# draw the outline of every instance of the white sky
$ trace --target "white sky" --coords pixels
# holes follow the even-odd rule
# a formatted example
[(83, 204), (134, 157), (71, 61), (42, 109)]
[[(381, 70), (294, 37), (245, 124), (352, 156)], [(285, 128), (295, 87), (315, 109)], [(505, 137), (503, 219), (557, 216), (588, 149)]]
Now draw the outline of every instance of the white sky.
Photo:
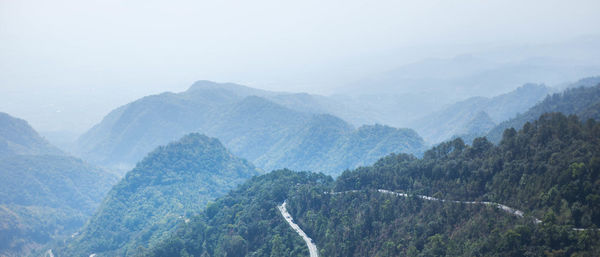
[[(145, 95), (166, 91), (183, 91), (195, 80), (229, 81), (265, 89), (330, 93), (333, 89), (369, 74), (392, 68), (397, 65), (428, 57), (452, 56), (468, 49), (483, 49), (495, 46), (557, 42), (583, 35), (600, 33), (600, 0), (542, 1), (489, 0), (339, 1), (263, 1), (236, 1), (76, 0), (0, 0), (0, 110), (28, 120), (37, 130), (69, 130), (81, 132), (100, 120), (111, 109)], [(435, 46), (434, 50), (418, 46)]]

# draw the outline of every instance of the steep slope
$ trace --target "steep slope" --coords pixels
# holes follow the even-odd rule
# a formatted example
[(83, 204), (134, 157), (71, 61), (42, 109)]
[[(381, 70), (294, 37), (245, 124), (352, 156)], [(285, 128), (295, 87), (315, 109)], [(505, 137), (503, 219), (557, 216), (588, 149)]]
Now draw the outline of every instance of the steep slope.
[(570, 88), (561, 93), (554, 94), (545, 98), (543, 101), (532, 107), (528, 111), (498, 125), (488, 132), (487, 137), (491, 142), (499, 142), (505, 129), (512, 128), (520, 128), (527, 122), (531, 122), (544, 113), (551, 112), (560, 112), (566, 114), (574, 114), (579, 116), (582, 120), (593, 119), (600, 119), (598, 111), (600, 100), (600, 85), (588, 87)]
[[(500, 146), (495, 146), (484, 138), (477, 138), (471, 146), (466, 145), (459, 139), (441, 144), (426, 152), (422, 160), (405, 154), (387, 156), (372, 166), (344, 172), (334, 183), (307, 183), (285, 184), (273, 194), (267, 181), (265, 185), (250, 183), (239, 188), (187, 224), (183, 224), (175, 235), (144, 254), (148, 256), (222, 255), (215, 249), (233, 249), (227, 247), (234, 244), (241, 256), (298, 256), (292, 250), (304, 245), (298, 236), (289, 239), (289, 230), (277, 229), (285, 221), (282, 216), (277, 217), (275, 206), (287, 199), (286, 207), (294, 221), (316, 243), (320, 256), (594, 256), (600, 254), (600, 236), (597, 230), (600, 222), (600, 124), (594, 121), (582, 123), (575, 117), (555, 113), (542, 115), (535, 123), (528, 123), (519, 131), (512, 129), (506, 131)], [(466, 204), (474, 201), (495, 202), (522, 210), (523, 214), (512, 214), (492, 204)], [(432, 196), (450, 201), (439, 201), (417, 195)], [(284, 249), (283, 254), (273, 255), (274, 249)], [(402, 198), (389, 192), (407, 193)], [(284, 237), (287, 244), (275, 247)], [(259, 177), (251, 182), (261, 183)], [(256, 240), (267, 237), (272, 240)]]
[[(543, 85), (530, 84), (526, 84), (508, 93), (491, 98), (479, 97), (473, 97), (466, 100), (455, 103), (442, 110), (429, 115), (412, 123), (410, 126), (416, 129), (429, 143), (434, 144), (447, 140), (454, 136), (467, 134), (484, 135), (496, 124), (509, 119), (533, 106), (540, 101), (551, 92), (551, 89)], [(479, 117), (483, 111), (489, 116), (490, 121), (485, 121), (485, 126), (473, 126), (473, 120), (476, 119), (483, 121), (483, 117)], [(474, 131), (475, 128), (480, 130)]]
[[(82, 156), (96, 163), (113, 167), (124, 167), (131, 166), (154, 147), (177, 138), (185, 133), (198, 132), (217, 138), (236, 155), (253, 162), (262, 169), (267, 170), (291, 167), (301, 170), (318, 168), (330, 174), (339, 174), (345, 169), (367, 164), (391, 152), (422, 153), (424, 143), (415, 132), (405, 129), (379, 129), (371, 130), (371, 134), (360, 133), (344, 121), (332, 116), (299, 111), (278, 104), (268, 99), (282, 97), (276, 93), (257, 90), (233, 84), (221, 84), (206, 82), (198, 82), (185, 92), (177, 94), (169, 93), (144, 98), (122, 107), (112, 112), (101, 122), (81, 137), (79, 141)], [(360, 141), (361, 153), (355, 153), (344, 146), (350, 144), (360, 144), (349, 140)], [(328, 158), (338, 158), (333, 162), (329, 162)], [(256, 93), (264, 96), (248, 95)], [(303, 144), (303, 148), (298, 148), (298, 144)], [(356, 136), (365, 134), (366, 138)], [(327, 135), (318, 134), (327, 131)], [(319, 148), (326, 147), (327, 151)]]
[(19, 154), (27, 154), (31, 155), (48, 154), (58, 155), (63, 154), (59, 149), (53, 146), (44, 139), (32, 128), (29, 125), (26, 121), (11, 116), (6, 113), (0, 112), (0, 155)]
[(100, 203), (105, 194), (116, 181), (116, 176), (85, 163), (78, 159), (66, 155), (43, 139), (25, 121), (0, 113), (0, 139), (4, 146), (0, 152), (0, 256), (23, 256), (37, 250), (43, 245), (53, 240), (59, 240), (71, 234), (81, 227)]
[(303, 187), (313, 188), (315, 193), (324, 190), (330, 186), (332, 179), (324, 175), (305, 172), (295, 172), (288, 170), (277, 170), (264, 175), (253, 178), (210, 205), (200, 215), (193, 217), (189, 223), (182, 224), (170, 238), (148, 251), (141, 253), (147, 256), (278, 256), (308, 256), (308, 250), (301, 237), (290, 228), (276, 207)]
[(98, 256), (130, 256), (139, 247), (148, 247), (167, 236), (177, 224), (203, 209), (208, 201), (224, 194), (238, 184), (260, 172), (249, 163), (234, 156), (222, 146), (218, 140), (197, 134), (188, 134), (178, 141), (158, 148), (149, 154), (112, 189), (99, 209), (77, 237), (67, 243), (67, 245), (55, 251), (58, 256), (88, 256), (94, 252)]

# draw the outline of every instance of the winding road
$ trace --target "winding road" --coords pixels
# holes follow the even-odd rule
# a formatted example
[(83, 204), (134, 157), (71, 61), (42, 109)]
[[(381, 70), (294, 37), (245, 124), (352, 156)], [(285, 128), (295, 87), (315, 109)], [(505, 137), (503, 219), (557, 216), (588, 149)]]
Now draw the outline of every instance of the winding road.
[[(440, 199), (432, 197), (420, 195), (416, 195), (416, 197), (426, 200), (432, 201), (449, 202), (454, 203), (473, 204), (477, 204), (491, 206), (495, 207), (504, 211), (510, 214), (515, 215), (519, 217), (524, 217), (524, 212), (517, 209), (512, 208), (502, 204), (492, 202), (482, 201), (464, 201), (450, 200)], [(408, 195), (404, 193), (399, 193), (388, 190), (382, 189), (378, 189), (377, 191), (382, 193), (396, 195), (394, 196), (408, 197)], [(534, 222), (537, 224), (542, 222), (542, 221), (534, 217)]]
[(316, 245), (313, 242), (311, 238), (307, 236), (305, 232), (295, 223), (294, 223), (293, 219), (289, 213), (287, 211), (286, 206), (287, 202), (285, 200), (282, 204), (277, 207), (280, 212), (283, 216), (286, 221), (294, 231), (300, 235), (306, 243), (309, 249), (310, 257), (318, 257), (318, 253)]
[[(449, 200), (441, 199), (433, 197), (421, 195), (414, 195), (417, 197), (425, 200), (432, 201), (448, 202), (453, 203), (472, 204), (476, 204), (489, 206), (494, 207), (513, 215), (523, 218), (524, 216), (524, 212), (520, 210), (498, 203), (485, 201), (465, 201)], [(388, 194), (401, 197), (408, 197), (409, 195), (405, 193), (399, 193), (384, 189), (378, 189), (377, 191), (381, 193)], [(350, 193), (356, 193), (361, 191), (359, 190), (347, 190), (349, 191), (333, 192), (324, 192), (327, 194), (333, 194), (331, 195)], [(578, 231), (596, 230), (600, 231), (600, 229), (590, 228), (572, 228), (573, 230)], [(533, 217), (531, 217), (536, 225), (542, 223), (540, 219)]]
[[(525, 217), (523, 211), (498, 203), (486, 201), (466, 201), (448, 200), (422, 195), (414, 195), (417, 197), (425, 200), (432, 201), (446, 202), (455, 203), (484, 205), (494, 207), (513, 215), (517, 216), (521, 218)], [(287, 202), (285, 200), (284, 203), (277, 207), (287, 222), (305, 241), (309, 249), (310, 257), (317, 257), (318, 253), (317, 249), (311, 238), (306, 235), (298, 225), (293, 222), (293, 219), (286, 209)], [(409, 197), (409, 195), (405, 193), (400, 193), (384, 189), (377, 189), (378, 192), (400, 197)], [(361, 192), (361, 190), (347, 190), (349, 191), (331, 192), (323, 192), (326, 194), (335, 195)], [(576, 231), (597, 230), (600, 230), (600, 229), (571, 228)], [(534, 217), (531, 217), (535, 224), (539, 224), (543, 221)]]

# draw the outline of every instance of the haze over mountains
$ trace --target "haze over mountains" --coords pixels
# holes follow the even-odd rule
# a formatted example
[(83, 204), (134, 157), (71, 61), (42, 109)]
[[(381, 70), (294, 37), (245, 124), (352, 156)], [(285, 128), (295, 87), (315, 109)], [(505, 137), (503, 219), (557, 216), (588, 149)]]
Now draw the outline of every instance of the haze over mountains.
[[(599, 196), (600, 163), (598, 158), (600, 143), (599, 124), (594, 121), (582, 123), (574, 116), (567, 117), (559, 113), (544, 114), (518, 131), (514, 129), (506, 130), (500, 144), (495, 146), (484, 138), (478, 138), (471, 147), (458, 139), (444, 143), (429, 150), (420, 158), (404, 154), (387, 156), (371, 166), (345, 172), (334, 181), (319, 174), (281, 170), (256, 177), (216, 201), (188, 223), (182, 223), (171, 238), (140, 252), (145, 256), (307, 256), (299, 236), (293, 236), (292, 229), (284, 229), (286, 222), (274, 208), (285, 200), (294, 220), (315, 242), (321, 256), (542, 256), (546, 253), (591, 256), (598, 254), (600, 241), (596, 228), (600, 223)], [(501, 203), (519, 209), (523, 214), (516, 214), (500, 210), (495, 203)]]
[(117, 178), (112, 174), (65, 154), (39, 136), (29, 125), (26, 121), (13, 117), (5, 113), (0, 113), (0, 240), (0, 256), (24, 256), (39, 250), (41, 246), (53, 241), (65, 238), (78, 230), (88, 219), (93, 213)]
[(508, 93), (489, 98), (483, 97), (473, 97), (466, 100), (455, 103), (437, 112), (430, 114), (411, 123), (412, 127), (416, 129), (426, 140), (432, 144), (436, 144), (449, 139), (453, 136), (473, 134), (478, 135), (484, 135), (496, 124), (514, 117), (518, 113), (523, 112), (543, 99), (553, 90), (545, 85), (526, 84)]
[(53, 146), (39, 135), (26, 121), (11, 116), (6, 113), (0, 112), (0, 155), (6, 156), (11, 155), (63, 155), (63, 152), (57, 148)]
[[(416, 119), (450, 104), (476, 96), (492, 97), (508, 92), (521, 85), (528, 83), (544, 84), (551, 87), (571, 82), (583, 77), (600, 74), (600, 51), (597, 46), (600, 41), (599, 35), (588, 35), (540, 43), (505, 43), (476, 45), (462, 44), (450, 45), (438, 43), (386, 49), (376, 53), (363, 53), (357, 56), (331, 60), (327, 64), (287, 67), (285, 74), (272, 71), (268, 74), (257, 77), (231, 74), (223, 75), (228, 69), (220, 69), (220, 74), (210, 74), (204, 69), (185, 67), (188, 72), (163, 73), (173, 67), (165, 67), (159, 72), (140, 71), (119, 79), (94, 73), (91, 79), (81, 77), (90, 70), (73, 72), (64, 83), (53, 83), (40, 77), (25, 76), (26, 72), (4, 77), (6, 87), (0, 88), (0, 109), (27, 119), (42, 134), (48, 138), (60, 135), (79, 135), (101, 120), (109, 111), (141, 97), (167, 91), (177, 92), (185, 90), (196, 79), (208, 79), (216, 81), (234, 81), (244, 85), (276, 91), (307, 92), (341, 100), (346, 108), (368, 111), (374, 119), (365, 120), (338, 113), (333, 114), (357, 126), (367, 124), (380, 123), (396, 127), (409, 127), (405, 122)], [(397, 107), (407, 111), (389, 119)], [(138, 64), (130, 64), (131, 69), (144, 69)], [(7, 72), (20, 66), (5, 65)], [(250, 65), (244, 65), (244, 71), (256, 65), (255, 61)], [(196, 59), (197, 65), (206, 66), (205, 62)], [(61, 72), (55, 72), (47, 76), (56, 77)], [(317, 71), (303, 73), (311, 67)], [(86, 89), (91, 87), (100, 88), (105, 90)], [(117, 74), (130, 74), (125, 70)], [(40, 89), (34, 85), (46, 85)], [(389, 120), (380, 120), (385, 116)]]
[[(436, 141), (462, 135), (468, 143), (478, 136), (488, 134), (493, 140), (495, 131), (503, 130), (505, 139), (499, 148), (480, 138), (474, 140), (471, 147), (456, 139), (425, 152), (425, 142), (414, 130), (395, 128), (383, 125), (363, 125), (358, 128), (326, 111), (331, 106), (309, 104), (328, 99), (306, 94), (290, 94), (258, 90), (238, 85), (200, 81), (184, 92), (149, 96), (115, 110), (79, 140), (81, 149), (89, 149), (87, 159), (106, 165), (136, 160), (138, 154), (147, 155), (106, 195), (107, 190), (115, 181), (115, 176), (69, 156), (45, 141), (24, 121), (3, 114), (1, 135), (5, 157), (0, 166), (6, 183), (3, 219), (7, 228), (3, 253), (10, 255), (36, 254), (46, 248), (58, 256), (119, 255), (130, 256), (168, 252), (183, 246), (170, 239), (178, 225), (187, 233), (181, 240), (187, 242), (189, 235), (199, 240), (196, 228), (185, 228), (187, 219), (196, 226), (211, 222), (218, 229), (201, 250), (185, 248), (187, 252), (195, 250), (221, 254), (236, 248), (230, 254), (243, 252), (299, 254), (306, 253), (291, 233), (285, 232), (285, 223), (260, 228), (262, 232), (240, 232), (241, 237), (221, 234), (231, 226), (221, 220), (232, 214), (230, 209), (202, 214), (208, 202), (225, 194), (252, 176), (282, 168), (325, 172), (335, 176), (348, 169), (370, 165), (390, 153), (425, 155), (422, 159), (407, 157), (400, 162), (417, 162), (399, 170), (417, 172), (420, 161), (427, 165), (430, 156), (461, 148), (459, 158), (479, 164), (476, 153), (483, 151), (490, 158), (509, 158), (504, 149), (512, 127), (523, 126), (518, 138), (526, 139), (543, 151), (553, 151), (545, 145), (537, 145), (548, 129), (555, 135), (569, 134), (577, 140), (560, 139), (562, 143), (573, 149), (582, 146), (585, 138), (594, 136), (594, 123), (582, 123), (563, 116), (542, 116), (537, 129), (531, 130), (532, 117), (555, 111), (582, 116), (582, 120), (600, 118), (600, 87), (596, 78), (588, 78), (572, 84), (562, 93), (544, 97), (553, 90), (543, 85), (526, 84), (509, 93), (490, 98), (479, 97), (456, 103), (428, 117), (426, 121), (436, 121), (420, 129), (433, 128), (427, 135), (438, 135)], [(274, 223), (277, 218), (268, 207), (258, 214), (257, 206), (270, 206), (283, 199), (284, 194), (264, 181), (252, 186), (261, 197), (240, 202), (233, 212), (248, 211), (235, 222), (250, 225), (252, 231), (267, 220)], [(469, 221), (469, 211), (481, 216), (500, 218), (502, 222), (493, 226), (511, 230), (505, 223), (515, 221), (481, 208), (456, 209), (448, 207), (438, 208), (428, 204), (425, 210), (416, 212), (417, 219), (430, 221), (445, 211), (460, 213), (459, 222), (483, 222), (479, 219)], [(309, 180), (299, 177), (281, 184), (296, 183), (287, 196), (308, 198), (305, 183), (318, 186), (309, 190), (315, 193), (330, 190), (332, 178), (324, 175), (313, 177), (308, 173)], [(291, 200), (291, 214), (300, 216), (300, 224), (313, 234), (324, 227), (334, 227), (337, 223), (324, 220), (316, 221), (293, 204), (306, 204)], [(570, 203), (571, 212), (582, 213), (590, 217), (576, 216), (575, 224), (595, 224), (595, 209), (579, 205), (589, 205), (593, 198)], [(340, 239), (317, 234), (318, 246), (328, 253), (334, 253)], [(413, 181), (416, 187), (430, 182), (398, 177), (394, 173), (374, 177), (375, 181), (384, 180)], [(503, 183), (494, 178), (463, 186), (464, 191), (488, 183), (494, 191)], [(577, 158), (593, 173), (596, 165), (591, 156), (572, 158), (562, 151), (566, 162)], [(552, 203), (561, 220), (568, 223), (568, 213), (562, 206)], [(439, 235), (451, 252), (463, 247), (444, 241), (447, 230)], [(434, 251), (431, 245), (422, 246), (413, 241), (415, 249), (422, 252)], [(188, 133), (194, 131), (217, 134), (219, 139)], [(466, 199), (478, 197), (449, 187), (454, 192)], [(151, 151), (145, 149), (164, 141), (172, 143)], [(341, 200), (345, 203), (332, 202), (331, 206), (363, 206)], [(399, 202), (402, 213), (411, 213), (411, 207)], [(280, 240), (282, 235), (296, 243), (286, 246)], [(355, 179), (345, 179), (345, 185), (364, 179), (367, 174)], [(519, 207), (519, 199), (497, 198), (501, 202), (512, 201)], [(364, 250), (382, 247), (374, 241), (372, 245), (363, 245)], [(564, 126), (555, 126), (566, 122), (571, 124), (568, 132), (561, 132)], [(340, 248), (349, 253), (365, 253), (358, 249)], [(592, 251), (590, 245), (568, 251)], [(550, 209), (534, 210), (539, 218)], [(445, 186), (446, 179), (426, 190)], [(61, 244), (61, 239), (77, 231), (72, 238)], [(442, 156), (440, 161), (448, 165), (455, 163)], [(385, 200), (378, 198), (356, 198), (376, 202)], [(235, 204), (218, 200), (217, 206)], [(549, 247), (538, 240), (534, 247)], [(585, 131), (583, 135), (579, 134), (573, 126)], [(415, 251), (411, 246), (399, 252)], [(288, 176), (285, 171), (272, 176)], [(381, 208), (382, 202), (368, 208)], [(182, 134), (177, 142), (170, 138)], [(275, 190), (265, 195), (259, 191)], [(488, 197), (503, 195), (498, 191)], [(103, 196), (105, 202), (96, 209)], [(260, 220), (249, 217), (260, 214)], [(488, 237), (493, 231), (482, 231)], [(550, 190), (545, 187), (535, 194)], [(267, 240), (256, 238), (261, 233)], [(430, 195), (437, 192), (419, 191)], [(584, 151), (596, 152), (594, 147)], [(484, 240), (477, 244), (491, 244)], [(463, 236), (461, 240), (473, 240)], [(357, 182), (357, 186), (368, 182)]]
[(533, 121), (537, 117), (544, 113), (555, 112), (559, 112), (568, 115), (577, 115), (583, 120), (593, 119), (596, 120), (600, 119), (600, 113), (598, 108), (600, 108), (600, 83), (597, 78), (585, 80), (575, 84), (576, 87), (571, 87), (560, 93), (557, 93), (547, 97), (541, 102), (537, 104), (524, 113), (520, 114), (513, 118), (499, 124), (486, 135), (493, 142), (498, 142), (501, 138), (503, 131), (510, 128), (517, 128), (524, 125), (525, 123)]
[(0, 257), (398, 257), (479, 256), (492, 257), (600, 257), (600, 25), (600, 0), (373, 1), (355, 0), (152, 1), (0, 0)]
[[(264, 170), (286, 168), (323, 171), (328, 174), (335, 174), (347, 169), (370, 164), (388, 152), (404, 152), (419, 155), (427, 144), (435, 144), (456, 136), (472, 138), (486, 134), (492, 127), (526, 110), (544, 98), (552, 89), (544, 85), (526, 84), (510, 92), (490, 98), (474, 97), (448, 106), (413, 121), (402, 121), (418, 132), (407, 129), (397, 129), (385, 126), (355, 125), (364, 122), (384, 123), (411, 111), (398, 107), (401, 101), (378, 104), (382, 106), (390, 103), (387, 113), (374, 109), (361, 109), (366, 104), (354, 104), (352, 99), (305, 94), (274, 92), (256, 89), (230, 83), (218, 83), (207, 81), (199, 81), (183, 92), (148, 96), (114, 110), (99, 123), (79, 138), (74, 151), (87, 160), (121, 170), (126, 170), (131, 167), (153, 148), (191, 132), (199, 132), (219, 138), (235, 154), (247, 159)], [(299, 150), (303, 144), (319, 147), (318, 151)], [(356, 136), (370, 134), (365, 140)], [(350, 122), (344, 121), (344, 117), (352, 117)], [(381, 99), (370, 99), (371, 104)], [(424, 137), (424, 142), (418, 134)]]
[[(111, 166), (131, 166), (154, 147), (168, 142), (190, 132), (199, 132), (218, 138), (234, 153), (253, 162), (262, 169), (293, 168), (301, 170), (315, 169), (331, 174), (339, 173), (346, 169), (368, 164), (390, 152), (405, 152), (419, 154), (424, 150), (424, 141), (411, 129), (399, 129), (378, 125), (361, 126), (357, 130), (351, 125), (335, 116), (323, 114), (324, 110), (316, 109), (310, 112), (306, 110), (306, 102), (295, 110), (295, 102), (301, 102), (307, 95), (286, 94), (264, 91), (233, 84), (221, 84), (200, 80), (183, 93), (166, 93), (146, 97), (114, 110), (99, 123), (79, 138), (76, 151), (85, 159), (99, 164)], [(307, 144), (319, 151), (308, 151), (303, 147)]]

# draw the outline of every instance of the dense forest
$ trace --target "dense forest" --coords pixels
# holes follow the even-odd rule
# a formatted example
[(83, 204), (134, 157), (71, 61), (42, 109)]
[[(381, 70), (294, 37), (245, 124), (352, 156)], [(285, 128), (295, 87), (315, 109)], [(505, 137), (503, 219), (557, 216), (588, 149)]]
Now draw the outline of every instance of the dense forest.
[(214, 202), (209, 204), (204, 212), (178, 228), (174, 235), (154, 248), (146, 252), (141, 252), (140, 255), (147, 256), (239, 256), (308, 256), (308, 251), (306, 246), (300, 237), (289, 228), (275, 207), (280, 204), (286, 199), (299, 192), (308, 189), (322, 192), (330, 187), (333, 180), (329, 177), (321, 174), (305, 172), (296, 172), (288, 170), (277, 170), (264, 175), (253, 178), (228, 194)]
[[(406, 155), (391, 155), (381, 160), (373, 166), (346, 172), (336, 180), (334, 191), (365, 190), (352, 195), (320, 195), (312, 198), (290, 199), (289, 204), (293, 215), (314, 237), (324, 256), (378, 256), (416, 255), (510, 256), (596, 256), (600, 250), (600, 231), (595, 230), (600, 224), (600, 176), (600, 125), (592, 120), (582, 123), (574, 116), (567, 117), (561, 114), (545, 114), (535, 123), (528, 123), (519, 131), (507, 130), (500, 145), (494, 146), (483, 138), (476, 139), (472, 146), (466, 145), (459, 139), (442, 144), (426, 152), (422, 160)], [(525, 219), (518, 219), (498, 210), (454, 203), (427, 202), (416, 198), (405, 199), (383, 195), (373, 190), (380, 188), (447, 199), (472, 201), (477, 200), (497, 202), (525, 211)], [(532, 218), (541, 218), (542, 223), (536, 225)], [(578, 231), (572, 228), (585, 228), (590, 230)]]
[[(281, 176), (282, 172), (264, 175), (247, 183), (209, 207), (191, 223), (183, 224), (172, 237), (144, 255), (149, 256), (230, 256), (215, 249), (224, 249), (222, 243), (234, 244), (244, 256), (273, 256), (273, 242), (275, 237), (294, 236), (287, 241), (286, 253), (291, 256), (302, 243), (297, 235), (289, 234), (291, 229), (284, 230), (285, 221), (276, 211), (275, 206), (287, 199), (290, 212), (296, 221), (315, 242), (322, 256), (597, 256), (600, 252), (600, 201), (600, 124), (592, 120), (582, 122), (575, 116), (565, 116), (559, 113), (544, 114), (535, 122), (525, 124), (519, 131), (512, 129), (506, 130), (499, 145), (494, 145), (483, 138), (476, 139), (471, 146), (458, 139), (444, 143), (431, 149), (420, 159), (407, 154), (391, 155), (382, 159), (372, 166), (344, 172), (336, 181), (323, 176), (322, 183), (304, 183), (296, 181), (283, 187), (261, 187), (259, 181), (275, 176)], [(423, 200), (415, 195), (427, 195), (449, 200), (498, 202), (524, 211), (524, 217), (512, 215), (492, 206)], [(408, 193), (409, 197), (401, 197), (380, 193), (376, 188)], [(282, 230), (261, 228), (260, 224), (281, 228)], [(257, 240), (257, 236), (273, 240)], [(269, 195), (266, 199), (255, 195)], [(535, 223), (537, 217), (542, 223)]]
[(132, 170), (111, 190), (98, 210), (77, 236), (55, 249), (56, 256), (88, 256), (92, 254), (99, 256), (130, 256), (140, 249), (151, 246), (164, 238), (180, 223), (203, 210), (208, 201), (223, 195), (247, 179), (261, 172), (245, 160), (235, 157), (216, 139), (197, 134), (189, 134), (177, 141), (154, 150)]

